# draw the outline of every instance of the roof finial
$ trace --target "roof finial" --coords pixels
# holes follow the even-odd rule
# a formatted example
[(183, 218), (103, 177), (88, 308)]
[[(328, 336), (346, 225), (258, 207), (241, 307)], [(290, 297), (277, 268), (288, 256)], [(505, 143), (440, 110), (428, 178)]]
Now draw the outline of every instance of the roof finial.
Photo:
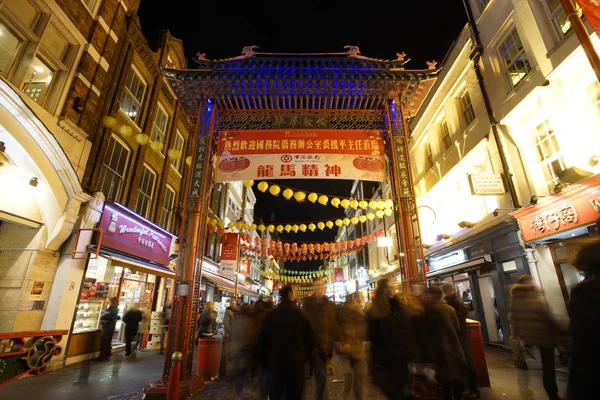
[(397, 58), (396, 61), (405, 61), (406, 53), (402, 52), (403, 53), (396, 53)]
[(206, 56), (205, 58), (206, 54), (207, 53), (202, 53), (198, 52), (196, 55), (198, 60), (201, 61), (207, 61)]
[(245, 46), (242, 51), (242, 55), (247, 58), (253, 57), (255, 53), (254, 49), (258, 49), (259, 47), (255, 45), (251, 45), (249, 46)]
[(428, 67), (428, 70), (434, 70), (436, 69), (437, 61), (434, 60), (430, 62), (428, 60), (426, 63)]
[(350, 57), (357, 57), (360, 53), (359, 47), (355, 46), (348, 45), (344, 46), (344, 49), (348, 49), (347, 54)]

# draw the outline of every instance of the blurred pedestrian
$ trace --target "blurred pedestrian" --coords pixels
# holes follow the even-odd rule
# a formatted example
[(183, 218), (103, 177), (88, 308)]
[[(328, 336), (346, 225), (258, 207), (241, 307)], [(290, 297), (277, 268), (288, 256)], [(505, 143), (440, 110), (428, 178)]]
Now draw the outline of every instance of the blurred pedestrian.
[(214, 309), (214, 305), (211, 301), (205, 304), (204, 310), (199, 318), (197, 323), (196, 344), (197, 344), (199, 338), (206, 337), (211, 337), (214, 335), (214, 331), (216, 320), (216, 313)]
[(112, 297), (109, 302), (109, 307), (101, 313), (100, 322), (102, 324), (101, 343), (99, 360), (107, 360), (110, 358), (112, 351), (112, 339), (116, 325), (116, 321), (120, 319), (118, 312), (119, 299), (116, 297)]
[(520, 340), (526, 345), (538, 347), (540, 351), (543, 371), (543, 386), (550, 400), (559, 400), (555, 368), (555, 350), (557, 346), (560, 332), (557, 324), (551, 316), (544, 298), (536, 289), (530, 275), (524, 275), (519, 277), (518, 283), (510, 289), (510, 305), (509, 318), (512, 328), (513, 338)]
[(412, 398), (412, 392), (408, 364), (414, 361), (412, 334), (413, 335), (407, 311), (397, 295), (395, 296), (389, 279), (384, 278), (378, 281), (376, 293), (372, 306), (367, 313), (367, 338), (370, 343), (372, 361), (371, 374), (374, 384), (380, 388), (388, 399), (407, 399)]
[[(260, 366), (260, 356), (258, 346), (256, 346), (255, 363), (259, 370), (260, 387), (259, 394), (260, 400), (268, 400), (270, 385), (268, 369)], [(267, 300), (261, 295), (254, 308), (254, 313), (255, 321), (260, 330), (263, 321), (268, 311), (270, 311), (273, 307), (273, 301)]]
[(342, 355), (348, 365), (344, 377), (344, 400), (350, 399), (350, 395), (353, 389), (356, 400), (362, 400), (365, 374), (365, 356), (364, 342), (366, 339), (366, 322), (365, 315), (357, 300), (348, 298), (343, 306), (339, 310), (338, 315), (339, 331), (338, 342), (336, 342), (336, 349), (338, 353)]
[(325, 392), (328, 365), (333, 355), (334, 340), (336, 337), (336, 326), (337, 312), (336, 307), (325, 295), (325, 281), (321, 278), (315, 278), (313, 281), (313, 294), (304, 301), (303, 309), (308, 315), (312, 326), (315, 345), (312, 362), (312, 369), (314, 373), (316, 384), (316, 400), (322, 400)]
[(264, 318), (258, 339), (258, 346), (261, 366), (269, 371), (271, 385), (270, 390), (270, 400), (300, 400), (302, 395), (306, 362), (310, 360), (312, 354), (313, 344), (312, 329), (307, 315), (296, 305), (292, 285), (286, 285), (280, 289), (281, 303), (275, 308), (267, 313)]
[(169, 327), (170, 315), (172, 311), (172, 307), (171, 303), (168, 303), (164, 309), (163, 314), (163, 324), (161, 328), (160, 346), (160, 350), (159, 354), (164, 354), (164, 350), (165, 338), (166, 338)]
[(251, 310), (253, 308), (248, 304), (243, 304), (232, 327), (232, 354), (235, 360), (235, 368), (237, 377), (236, 382), (236, 395), (238, 399), (241, 399), (246, 378), (250, 371), (257, 330), (254, 317)]
[(427, 290), (428, 300), (428, 305), (426, 313), (429, 322), (431, 335), (430, 339), (436, 362), (436, 367), (438, 379), (442, 383), (444, 396), (444, 400), (463, 400), (464, 378), (466, 371), (466, 362), (461, 343), (459, 338), (460, 332), (460, 325), (455, 310), (442, 300), (442, 289), (438, 286), (432, 286)]
[(467, 323), (467, 309), (462, 301), (457, 295), (454, 283), (448, 282), (443, 285), (442, 289), (444, 293), (444, 298), (447, 304), (454, 309), (460, 326), (459, 333), (459, 338), (463, 351), (465, 357), (466, 367), (465, 384), (469, 392), (466, 397), (468, 399), (474, 399), (479, 398), (480, 395), (478, 387), (478, 375), (472, 355), (470, 339)]
[(234, 323), (236, 318), (237, 308), (237, 304), (236, 300), (232, 300), (227, 308), (226, 307), (225, 314), (223, 320), (224, 334), (231, 336), (232, 327)]
[(585, 279), (573, 287), (570, 294), (569, 311), (571, 322), (572, 343), (571, 348), (571, 361), (569, 372), (567, 395), (567, 400), (600, 399), (600, 386), (598, 382), (600, 375), (600, 339), (600, 285), (600, 242), (594, 242), (581, 248), (574, 263), (577, 268), (585, 273)]
[(126, 356), (131, 356), (131, 343), (133, 339), (138, 333), (139, 324), (143, 318), (143, 314), (139, 307), (139, 303), (133, 303), (127, 312), (123, 315), (123, 321), (125, 324), (125, 344)]

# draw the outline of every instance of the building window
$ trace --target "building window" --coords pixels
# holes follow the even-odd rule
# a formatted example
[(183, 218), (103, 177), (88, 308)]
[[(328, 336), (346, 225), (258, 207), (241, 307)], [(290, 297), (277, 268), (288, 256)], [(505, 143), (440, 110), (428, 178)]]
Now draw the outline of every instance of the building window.
[(150, 141), (163, 143), (166, 134), (168, 123), (169, 118), (166, 112), (162, 106), (158, 103), (156, 110), (150, 137)]
[(475, 115), (473, 107), (468, 90), (464, 90), (464, 91), (458, 98), (460, 109), (463, 119), (467, 127), (474, 121)]
[[(180, 132), (177, 129), (173, 148), (180, 151), (182, 156), (183, 156), (184, 143), (184, 139)], [(179, 158), (171, 160), (171, 165), (178, 171), (180, 170), (181, 162), (182, 157), (179, 157)]]
[(440, 133), (445, 150), (451, 149), (452, 145), (452, 141), (447, 121), (444, 118), (439, 125)]
[(38, 103), (42, 104), (47, 94), (54, 76), (56, 72), (36, 55), (32, 61), (29, 69), (26, 75), (25, 81), (22, 88), (26, 95)]
[(550, 17), (553, 25), (560, 36), (564, 36), (567, 32), (571, 30), (571, 24), (561, 4), (560, 0), (543, 0), (542, 3)]
[(228, 198), (227, 204), (226, 217), (230, 220), (228, 221), (236, 222), (240, 217), (241, 207), (230, 197), (231, 198)]
[(564, 160), (561, 154), (561, 150), (557, 138), (553, 129), (548, 120), (544, 120), (541, 124), (537, 125), (534, 131), (535, 147), (537, 156), (537, 160), (543, 172), (548, 187), (551, 188), (559, 181), (559, 174), (566, 168)]
[(150, 168), (144, 165), (138, 189), (138, 195), (135, 209), (137, 213), (147, 219), (150, 212), (152, 199), (155, 185), (156, 175)]
[(105, 195), (106, 199), (113, 200), (120, 200), (122, 190), (130, 153), (129, 149), (114, 136), (110, 137), (103, 163), (98, 186), (100, 191)]
[(425, 155), (425, 170), (428, 170), (433, 167), (433, 154), (431, 145), (428, 141), (425, 145), (424, 153)]
[(136, 71), (134, 67), (132, 66), (127, 76), (120, 104), (121, 109), (133, 122), (137, 124), (141, 113), (141, 106), (146, 88), (146, 84), (142, 79), (140, 74)]
[(16, 58), (22, 42), (11, 30), (7, 28), (4, 24), (0, 23), (0, 75), (6, 76)]
[(499, 46), (498, 49), (501, 59), (504, 65), (506, 76), (511, 87), (515, 87), (528, 75), (531, 70), (531, 66), (526, 53), (517, 32), (516, 28), (513, 27), (510, 32)]
[(175, 200), (176, 196), (175, 191), (171, 187), (167, 185), (163, 202), (159, 221), (159, 225), (165, 229), (170, 230), (172, 224), (172, 220)]

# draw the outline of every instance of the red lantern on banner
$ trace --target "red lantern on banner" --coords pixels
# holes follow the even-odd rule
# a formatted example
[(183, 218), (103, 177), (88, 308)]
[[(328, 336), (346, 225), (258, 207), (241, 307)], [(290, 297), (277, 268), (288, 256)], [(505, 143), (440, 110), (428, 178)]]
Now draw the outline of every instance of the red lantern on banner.
[(302, 244), (301, 246), (301, 250), (302, 254), (307, 254), (307, 244)]
[(254, 242), (256, 246), (259, 246), (261, 242), (261, 238), (257, 236), (257, 237), (254, 238)]
[(307, 248), (308, 248), (309, 253), (313, 254), (314, 252), (314, 246), (315, 248), (314, 244), (310, 243), (312, 244), (308, 244)]
[(217, 233), (220, 237), (221, 236), (225, 233), (225, 229), (223, 228), (219, 228), (217, 229)]
[(315, 250), (317, 253), (321, 253), (322, 251), (322, 245), (318, 243), (316, 244), (315, 245)]
[(290, 244), (288, 243), (284, 243), (284, 251), (287, 257), (287, 255), (289, 255), (290, 248)]

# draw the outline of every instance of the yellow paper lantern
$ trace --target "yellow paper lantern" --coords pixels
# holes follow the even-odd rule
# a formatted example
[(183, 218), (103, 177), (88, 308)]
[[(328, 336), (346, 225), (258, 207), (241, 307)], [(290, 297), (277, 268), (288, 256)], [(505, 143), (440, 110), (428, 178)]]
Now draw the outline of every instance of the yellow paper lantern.
[(350, 202), (348, 199), (343, 199), (340, 204), (343, 208), (347, 208), (349, 206)]
[(176, 149), (172, 148), (167, 151), (167, 157), (171, 160), (176, 160), (180, 158), (182, 154), (181, 150)]
[(269, 187), (269, 192), (274, 196), (278, 196), (281, 191), (281, 188), (277, 185), (273, 185)]
[(366, 222), (367, 218), (365, 215), (361, 215), (358, 217), (360, 222), (362, 223)]
[(211, 218), (210, 225), (215, 226), (217, 226), (218, 222), (218, 220), (214, 218), (212, 220)]
[(385, 215), (387, 216), (391, 216), (393, 213), (393, 209), (389, 208), (385, 208), (387, 209), (383, 210)]
[(249, 225), (247, 223), (243, 223), (242, 225), (242, 229), (247, 230), (249, 229)]
[(335, 221), (335, 225), (339, 227), (341, 227), (343, 223), (344, 222), (340, 219), (338, 219)]
[(377, 210), (379, 211), (375, 211), (377, 212), (375, 213), (378, 218), (383, 218), (384, 214), (385, 213), (381, 210)]
[(374, 209), (376, 209), (377, 203), (377, 202), (373, 200), (368, 203), (369, 207), (369, 208)]
[(299, 225), (299, 230), (303, 232), (306, 232), (307, 226), (308, 225), (302, 224)]
[(308, 200), (313, 203), (315, 203), (317, 201), (318, 197), (319, 196), (315, 193), (310, 193), (308, 196)]
[(236, 222), (235, 225), (235, 227), (238, 231), (241, 230), (243, 225), (242, 222)]
[(382, 210), (385, 206), (385, 202), (382, 200), (378, 200), (376, 205), (378, 209)]
[(328, 199), (328, 197), (324, 195), (322, 195), (318, 197), (318, 202), (322, 205), (327, 205)]
[(261, 225), (258, 225), (257, 229), (261, 232), (264, 232), (266, 228), (265, 227), (263, 224), (259, 224)]
[(290, 224), (286, 224), (284, 230), (285, 228), (285, 231), (289, 233), (291, 231), (292, 227)]
[(323, 230), (325, 226), (326, 225), (322, 222), (318, 222), (317, 225), (317, 227), (321, 230)]
[(343, 224), (347, 226), (350, 224), (350, 219), (346, 218), (343, 219)]
[(251, 232), (252, 231), (256, 231), (257, 230), (257, 226), (256, 224), (252, 224), (250, 227)]
[(352, 217), (350, 220), (350, 221), (353, 225), (357, 225), (359, 223), (359, 219), (356, 217)]
[(331, 201), (331, 205), (332, 205), (337, 208), (338, 208), (338, 207), (340, 203), (340, 199), (338, 198), (333, 198)]
[(368, 202), (364, 200), (361, 200), (358, 204), (358, 205), (361, 209), (366, 210), (368, 206)]
[(283, 191), (282, 195), (286, 200), (290, 200), (292, 197), (294, 193), (291, 189), (288, 188)]
[(115, 117), (109, 116), (108, 115), (103, 117), (102, 118), (102, 122), (104, 126), (108, 128), (112, 128), (116, 126), (118, 121), (117, 120)]
[(230, 230), (231, 229), (235, 226), (234, 222), (229, 222), (227, 226)]
[(188, 156), (187, 158), (186, 156), (185, 162), (187, 166), (191, 166), (193, 160), (192, 156)]
[(350, 201), (350, 207), (351, 207), (356, 210), (358, 206), (359, 202), (356, 200), (354, 199)]
[(124, 137), (129, 137), (133, 134), (133, 130), (132, 129), (129, 125), (123, 124), (118, 127), (118, 129), (117, 129), (119, 134)]
[(283, 225), (279, 225), (276, 227), (276, 231), (280, 233), (282, 233), (284, 229), (284, 226)]
[(372, 220), (375, 218), (375, 214), (373, 213), (367, 213), (366, 215), (367, 219)]
[(303, 202), (306, 198), (306, 193), (301, 191), (298, 191), (294, 193), (294, 197), (296, 201), (301, 202)]
[(163, 147), (164, 149), (164, 145), (162, 142), (156, 141), (152, 141), (150, 144), (151, 149), (158, 152), (162, 151)]
[(300, 227), (296, 224), (295, 224), (293, 226), (292, 224), (292, 229), (296, 234), (297, 232), (299, 228)]
[(394, 204), (392, 200), (388, 199), (389, 200), (385, 200), (384, 205), (385, 208), (393, 208)]
[(254, 180), (245, 180), (244, 182), (243, 180), (243, 185), (247, 188), (249, 188), (253, 186), (254, 184)]
[[(308, 230), (309, 229), (314, 232), (316, 228), (316, 225), (314, 223), (310, 223), (308, 226)], [(319, 222), (319, 224), (322, 224), (322, 222)], [(321, 229), (322, 231), (322, 228)]]
[(330, 230), (334, 225), (332, 221), (328, 221), (325, 224)]
[(145, 145), (150, 141), (150, 137), (148, 135), (144, 134), (137, 134), (135, 137), (136, 142), (140, 145), (144, 146)]
[(219, 223), (217, 224), (219, 228), (224, 228), (225, 226), (225, 221), (221, 220), (217, 222)]
[(267, 183), (263, 181), (257, 185), (257, 189), (264, 193), (269, 187), (268, 183)]
[(270, 226), (269, 224), (267, 228), (268, 232), (273, 233), (275, 230), (275, 226), (271, 224)]

